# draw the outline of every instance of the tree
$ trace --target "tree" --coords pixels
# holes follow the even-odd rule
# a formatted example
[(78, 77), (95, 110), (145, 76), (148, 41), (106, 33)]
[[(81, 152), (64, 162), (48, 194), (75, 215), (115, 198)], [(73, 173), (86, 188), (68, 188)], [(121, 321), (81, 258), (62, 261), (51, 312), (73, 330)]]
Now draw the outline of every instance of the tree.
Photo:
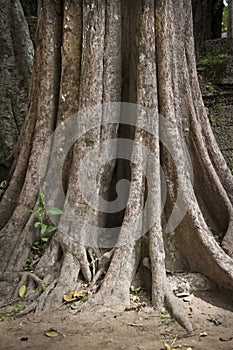
[(232, 38), (233, 38), (233, 23), (232, 25), (233, 21), (233, 4), (232, 0), (228, 0), (228, 15), (227, 32), (227, 37)]
[(32, 69), (33, 61), (33, 48), (28, 29), (27, 23), (24, 17), (23, 11), (19, 1), (3, 1), (0, 19), (1, 32), (0, 39), (1, 49), (0, 58), (1, 62), (0, 79), (0, 141), (1, 148), (0, 157), (0, 168), (1, 170), (0, 181), (5, 180), (10, 162), (10, 156), (18, 138), (20, 131), (22, 125), (26, 114)]
[[(170, 0), (144, 1), (62, 1), (41, 1), (40, 6), (33, 76), (29, 109), (22, 135), (23, 140), (10, 183), (1, 201), (1, 250), (0, 259), (2, 287), (0, 292), (8, 295), (12, 288), (17, 295), (21, 285), (26, 283), (29, 299), (35, 299), (27, 310), (35, 309), (39, 312), (59, 303), (65, 292), (83, 288), (84, 281), (90, 285), (86, 288), (94, 294), (82, 308), (94, 305), (128, 305), (130, 286), (135, 275), (144, 265), (149, 262), (152, 303), (157, 309), (165, 304), (171, 311), (173, 315), (189, 332), (193, 328), (171, 290), (166, 275), (166, 256), (172, 255), (173, 269), (181, 268), (187, 271), (198, 271), (217, 283), (221, 288), (233, 289), (232, 207), (232, 176), (216, 143), (206, 113), (198, 83), (194, 50), (191, 1)], [(30, 209), (38, 210), (39, 180), (39, 170), (48, 138), (57, 127), (63, 127), (75, 112), (105, 103), (95, 116), (101, 120), (108, 113), (105, 109), (109, 102), (132, 102), (143, 107), (136, 109), (137, 117), (136, 126), (119, 122), (92, 128), (88, 127), (89, 120), (78, 113), (75, 117), (76, 126), (88, 131), (77, 140), (65, 160), (62, 180), (66, 196), (58, 228), (62, 220), (69, 232), (66, 236), (59, 229), (51, 235), (47, 248), (35, 266), (33, 272), (21, 272), (37, 234), (34, 227), (36, 213), (29, 213)], [(97, 212), (88, 206), (80, 192), (76, 190), (79, 179), (78, 172), (84, 153), (103, 141), (119, 137), (119, 150), (124, 139), (134, 141), (130, 163), (123, 159), (113, 160), (100, 169), (100, 176), (96, 178), (96, 187), (92, 197), (102, 197), (111, 201), (116, 198), (115, 185), (124, 178), (131, 180), (126, 208), (115, 217), (110, 213)], [(94, 226), (110, 228), (116, 223), (120, 225), (120, 233), (113, 247), (88, 245), (86, 239), (86, 220)], [(148, 211), (142, 220), (149, 223), (148, 231), (144, 234), (142, 226), (136, 241), (132, 231), (137, 215), (148, 199)], [(167, 197), (161, 221), (161, 197), (162, 177), (160, 169), (160, 159), (167, 185)], [(77, 230), (76, 223), (67, 217), (67, 207), (84, 216), (84, 225)], [(42, 164), (42, 178), (48, 174), (57, 182), (56, 163)], [(194, 188), (187, 166), (185, 146), (188, 150), (194, 169)], [(137, 149), (137, 144), (143, 144), (153, 152), (153, 158)], [(142, 163), (146, 165), (150, 182), (140, 173)], [(51, 158), (57, 150), (56, 139), (51, 138)], [(88, 168), (109, 149), (105, 149), (99, 156), (95, 154)], [(145, 107), (153, 110), (152, 116), (143, 114)], [(181, 209), (185, 207), (185, 215), (180, 224), (179, 219)], [(171, 217), (179, 223), (175, 229), (171, 224)], [(61, 132), (61, 146), (67, 141)], [(81, 233), (81, 240), (75, 240), (75, 233)], [(52, 200), (60, 197), (55, 189)], [(37, 293), (29, 294), (34, 285), (37, 289)], [(221, 247), (215, 238), (216, 234), (221, 238)], [(166, 148), (166, 142), (160, 140), (169, 140), (170, 148)], [(46, 180), (44, 189), (50, 190)], [(89, 177), (87, 170), (83, 176)], [(170, 236), (165, 231), (170, 228)]]
[(222, 16), (224, 7), (223, 0), (204, 0), (200, 1), (196, 0), (192, 0), (193, 16), (194, 29), (194, 33), (196, 52), (198, 53), (200, 46), (203, 41), (214, 39), (221, 38), (222, 30)]
[(31, 38), (33, 43), (33, 45), (35, 45), (35, 41), (37, 22), (37, 10), (38, 4), (37, 0), (21, 0), (21, 2), (28, 25), (30, 33)]

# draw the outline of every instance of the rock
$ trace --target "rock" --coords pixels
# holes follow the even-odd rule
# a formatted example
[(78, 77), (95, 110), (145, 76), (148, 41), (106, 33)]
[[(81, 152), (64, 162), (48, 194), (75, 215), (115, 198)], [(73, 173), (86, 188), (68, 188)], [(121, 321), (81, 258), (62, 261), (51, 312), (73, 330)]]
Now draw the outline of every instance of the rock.
[(198, 60), (199, 81), (206, 107), (208, 107), (208, 112), (210, 123), (218, 144), (229, 167), (233, 172), (233, 142), (232, 138), (233, 132), (233, 120), (232, 116), (233, 104), (233, 39), (225, 38), (223, 39), (209, 40), (203, 43)]
[(218, 39), (205, 41), (202, 45), (200, 55), (203, 58), (202, 61), (204, 64), (205, 70), (205, 74), (209, 75), (212, 81), (220, 85), (233, 85), (233, 59), (232, 61), (233, 53), (233, 39), (226, 38), (224, 39)]
[(215, 290), (216, 288), (216, 284), (211, 281), (206, 277), (202, 275), (199, 273), (179, 273), (167, 277), (172, 287), (173, 292), (177, 295), (179, 295), (182, 297), (188, 296), (194, 292), (197, 291), (202, 291)]

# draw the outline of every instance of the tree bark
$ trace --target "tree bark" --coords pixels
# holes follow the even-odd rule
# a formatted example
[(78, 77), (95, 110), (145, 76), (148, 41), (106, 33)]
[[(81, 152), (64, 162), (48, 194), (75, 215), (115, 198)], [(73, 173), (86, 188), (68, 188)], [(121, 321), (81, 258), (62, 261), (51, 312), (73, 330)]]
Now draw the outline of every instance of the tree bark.
[(228, 14), (227, 31), (227, 37), (229, 38), (233, 38), (233, 2), (232, 0), (228, 0)]
[(194, 29), (194, 33), (196, 54), (198, 54), (200, 47), (203, 41), (214, 39), (221, 38), (222, 30), (222, 16), (224, 5), (222, 0), (204, 0), (200, 1), (196, 0), (192, 0), (193, 17)]
[(1, 47), (0, 60), (1, 64), (0, 77), (0, 141), (1, 148), (0, 157), (0, 181), (7, 179), (7, 175), (11, 162), (10, 160), (13, 149), (18, 139), (27, 111), (29, 95), (30, 83), (33, 61), (33, 48), (29, 33), (28, 27), (23, 12), (20, 1), (3, 1), (1, 5), (0, 27), (1, 29), (0, 41)]
[[(182, 307), (173, 294), (166, 275), (167, 256), (171, 253), (168, 247), (177, 252), (171, 266), (175, 271), (177, 266), (187, 271), (199, 271), (224, 288), (233, 290), (233, 255), (232, 242), (233, 226), (232, 190), (233, 179), (213, 136), (199, 88), (195, 60), (191, 1), (181, 0), (93, 1), (61, 1), (41, 2), (30, 107), (23, 133), (22, 145), (10, 184), (2, 199), (0, 210), (2, 218), (0, 267), (2, 278), (16, 293), (21, 284), (22, 269), (37, 234), (34, 228), (35, 215), (28, 210), (37, 208), (38, 185), (42, 162), (42, 185), (47, 207), (58, 202), (64, 213), (57, 222), (58, 229), (51, 237), (47, 248), (34, 268), (34, 275), (27, 274), (23, 281), (27, 281), (30, 298), (30, 279), (47, 286), (42, 295), (37, 291), (35, 300), (30, 308), (39, 312), (58, 304), (66, 292), (83, 288), (84, 282), (90, 297), (82, 309), (99, 305), (124, 307), (130, 303), (130, 287), (136, 272), (142, 267), (145, 256), (150, 266), (152, 304), (157, 308), (167, 306), (178, 321), (188, 332), (192, 332), (192, 326)], [(126, 206), (115, 213), (97, 209), (101, 199), (109, 200), (108, 209), (120, 193), (117, 187), (122, 179), (130, 180), (129, 190), (123, 187)], [(95, 165), (98, 170), (90, 197), (96, 205), (92, 207), (85, 198), (80, 183), (80, 177), (86, 190), (91, 183), (90, 172)], [(108, 123), (111, 105), (121, 101), (132, 104), (120, 104), (120, 112), (125, 112), (126, 119), (121, 119), (121, 113), (115, 115), (112, 123)], [(75, 128), (85, 131), (72, 146), (66, 157), (62, 153), (69, 139), (73, 140)], [(49, 145), (49, 157), (44, 159), (44, 148), (50, 135), (55, 130), (62, 130), (57, 141), (55, 133)], [(161, 221), (163, 186), (165, 176), (167, 191), (163, 219)], [(86, 152), (93, 152), (85, 167), (81, 168)], [(215, 234), (223, 235), (222, 248), (214, 239)], [(64, 127), (69, 123), (71, 113), (73, 123), (67, 135)], [(63, 183), (64, 195), (60, 193), (58, 183)], [(62, 175), (57, 169), (64, 160)], [(24, 174), (20, 182), (17, 178), (23, 170)], [(194, 187), (192, 183), (192, 166), (195, 179)], [(103, 165), (103, 161), (109, 157), (111, 161)], [(103, 143), (110, 140), (109, 146), (105, 147)], [(137, 118), (132, 123), (132, 117), (136, 114)], [(104, 232), (103, 236), (98, 236), (97, 232)], [(79, 168), (84, 169), (80, 176)], [(118, 233), (111, 237), (111, 232)]]

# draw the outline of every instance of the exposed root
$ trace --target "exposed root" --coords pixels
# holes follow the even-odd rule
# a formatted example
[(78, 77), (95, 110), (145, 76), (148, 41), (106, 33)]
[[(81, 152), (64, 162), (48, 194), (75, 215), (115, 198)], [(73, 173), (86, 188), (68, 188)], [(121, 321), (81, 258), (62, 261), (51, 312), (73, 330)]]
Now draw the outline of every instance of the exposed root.
[(94, 292), (98, 289), (97, 281), (105, 274), (107, 273), (107, 270), (111, 260), (111, 258), (113, 254), (113, 250), (110, 251), (105, 253), (99, 258), (98, 263), (98, 270), (96, 274), (95, 275), (93, 274), (94, 277), (93, 277), (92, 281), (89, 286), (88, 289)]
[(227, 231), (221, 243), (221, 246), (224, 251), (232, 258), (233, 258), (233, 218), (231, 218), (230, 223), (229, 223)]
[(14, 317), (18, 318), (24, 316), (33, 311), (36, 309), (36, 304), (37, 304), (35, 300), (34, 302), (29, 305), (23, 310), (16, 314)]
[(190, 271), (199, 272), (212, 280), (221, 288), (225, 288), (229, 290), (233, 290), (233, 261), (223, 250), (214, 239), (202, 217), (197, 207), (192, 202), (183, 221), (178, 228), (174, 237), (176, 246), (186, 263), (186, 265)]
[(187, 332), (187, 333), (191, 333), (193, 332), (193, 328), (192, 325), (181, 304), (177, 298), (172, 292), (169, 288), (166, 288), (165, 295), (165, 305), (168, 309), (170, 311), (171, 315)]
[(4, 308), (5, 307), (13, 304), (20, 301), (22, 299), (20, 298), (14, 298), (16, 299), (11, 299), (10, 301), (0, 304), (0, 308)]
[(13, 295), (14, 298), (18, 296), (19, 294), (19, 290), (22, 285), (24, 285), (28, 286), (31, 280), (32, 281), (36, 284), (37, 293), (36, 293), (31, 294), (30, 292), (28, 296), (27, 294), (27, 299), (33, 298), (33, 299), (37, 298), (46, 287), (45, 283), (37, 276), (34, 273), (30, 272), (23, 272), (18, 274), (21, 275), (21, 279), (16, 288)]

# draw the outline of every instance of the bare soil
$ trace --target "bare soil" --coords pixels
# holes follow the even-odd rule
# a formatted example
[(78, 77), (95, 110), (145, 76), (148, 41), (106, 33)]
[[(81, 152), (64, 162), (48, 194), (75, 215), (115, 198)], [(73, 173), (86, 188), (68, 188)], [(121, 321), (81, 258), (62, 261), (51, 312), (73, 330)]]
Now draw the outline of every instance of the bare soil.
[[(181, 299), (192, 321), (194, 328), (194, 334), (187, 336), (181, 327), (165, 313), (161, 315), (151, 307), (147, 306), (138, 311), (133, 310), (127, 311), (110, 311), (106, 309), (98, 309), (98, 307), (91, 311), (79, 313), (72, 315), (67, 307), (63, 307), (38, 316), (32, 314), (19, 318), (4, 317), (3, 307), (0, 310), (1, 314), (0, 331), (0, 350), (36, 349), (53, 350), (69, 349), (82, 350), (100, 349), (107, 350), (118, 349), (151, 350), (170, 349), (163, 344), (168, 343), (172, 349), (185, 349), (189, 348), (197, 350), (214, 349), (218, 350), (223, 349), (229, 350), (233, 349), (233, 296), (220, 291), (199, 292), (201, 293)], [(56, 330), (58, 334), (56, 337), (49, 337), (44, 334), (51, 329)]]

